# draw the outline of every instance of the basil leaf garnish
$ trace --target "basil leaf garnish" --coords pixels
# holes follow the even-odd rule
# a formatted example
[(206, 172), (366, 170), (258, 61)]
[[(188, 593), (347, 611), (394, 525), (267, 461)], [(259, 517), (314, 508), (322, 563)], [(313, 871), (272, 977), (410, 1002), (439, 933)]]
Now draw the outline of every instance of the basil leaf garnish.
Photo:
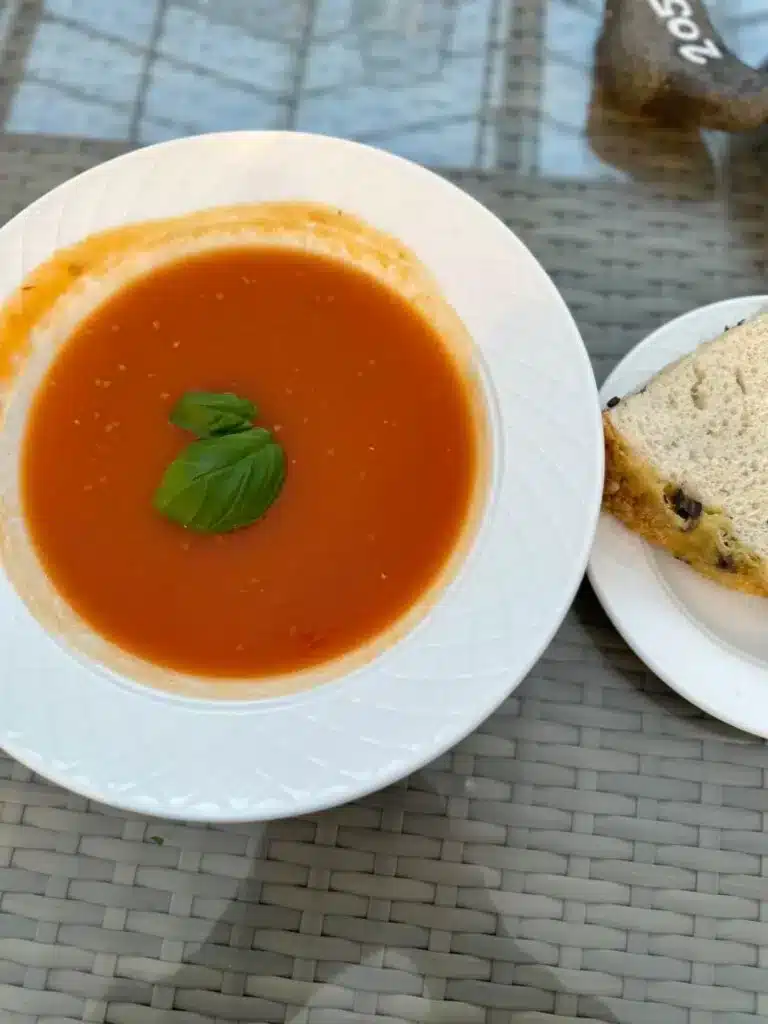
[(256, 406), (248, 400), (231, 393), (216, 393), (200, 391), (188, 391), (174, 406), (170, 414), (170, 419), (173, 424), (194, 434), (201, 438), (207, 438), (250, 429), (257, 412)]
[(154, 498), (154, 507), (167, 517), (184, 527), (203, 533), (224, 533), (250, 525), (263, 515), (279, 495), (285, 476), (285, 463), (283, 450), (266, 429), (252, 428), (245, 431), (199, 440), (191, 443), (167, 469)]

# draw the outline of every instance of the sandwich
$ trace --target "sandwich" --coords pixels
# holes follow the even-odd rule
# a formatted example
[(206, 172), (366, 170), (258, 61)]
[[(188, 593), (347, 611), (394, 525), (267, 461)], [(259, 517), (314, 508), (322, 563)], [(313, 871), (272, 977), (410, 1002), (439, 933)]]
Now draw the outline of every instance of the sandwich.
[(641, 537), (675, 556), (703, 575), (727, 587), (750, 594), (768, 596), (768, 312), (735, 326), (659, 372), (638, 393), (610, 399), (603, 415), (606, 462), (603, 507)]

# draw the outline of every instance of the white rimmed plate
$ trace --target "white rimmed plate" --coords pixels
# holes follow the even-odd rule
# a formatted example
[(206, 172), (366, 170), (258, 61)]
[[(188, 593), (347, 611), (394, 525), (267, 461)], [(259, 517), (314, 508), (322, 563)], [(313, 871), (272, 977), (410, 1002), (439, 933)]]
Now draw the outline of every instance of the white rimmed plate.
[(425, 263), (473, 336), (490, 414), (493, 449), (491, 493), (476, 542), (457, 577), (419, 626), (373, 661), (345, 678), (290, 697), (256, 701), (209, 701), (175, 696), (135, 685), (122, 685), (76, 657), (46, 633), (5, 577), (0, 577), (0, 746), (35, 770), (88, 797), (144, 813), (201, 820), (255, 820), (302, 813), (341, 803), (390, 783), (434, 757), (466, 735), (510, 693), (544, 650), (567, 610), (584, 570), (597, 518), (602, 480), (602, 435), (594, 377), (576, 326), (550, 280), (522, 243), (496, 218), (464, 193), (423, 168), (371, 148), (325, 137), (275, 132), (198, 136), (143, 149), (94, 168), (43, 197), (0, 230), (0, 300), (9, 294), (28, 272), (58, 249), (108, 227), (233, 203), (300, 199), (335, 205), (400, 238)]
[[(650, 546), (605, 513), (600, 518), (589, 566), (589, 578), (613, 623), (637, 654), (658, 676), (681, 695), (710, 714), (741, 729), (768, 738), (768, 600), (729, 591), (700, 576), (669, 555)], [(714, 303), (694, 310), (662, 326), (634, 348), (613, 371), (600, 390), (602, 403), (635, 390), (671, 361), (693, 350), (700, 342), (716, 337), (727, 327), (753, 315), (768, 304), (768, 296), (748, 296)]]

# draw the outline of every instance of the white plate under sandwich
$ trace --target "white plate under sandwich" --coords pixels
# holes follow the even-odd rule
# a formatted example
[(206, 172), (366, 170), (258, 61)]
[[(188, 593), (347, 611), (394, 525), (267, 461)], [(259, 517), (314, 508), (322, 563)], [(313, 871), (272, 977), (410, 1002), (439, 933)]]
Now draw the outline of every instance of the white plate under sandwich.
[[(668, 554), (651, 546), (604, 512), (600, 518), (589, 567), (590, 580), (613, 623), (637, 654), (658, 676), (690, 702), (719, 719), (748, 732), (768, 738), (768, 599), (741, 594), (721, 587), (698, 574)], [(751, 317), (768, 304), (768, 296), (747, 296), (700, 307), (666, 324), (637, 345), (619, 364), (601, 388), (601, 402), (633, 392), (666, 365), (745, 318)]]

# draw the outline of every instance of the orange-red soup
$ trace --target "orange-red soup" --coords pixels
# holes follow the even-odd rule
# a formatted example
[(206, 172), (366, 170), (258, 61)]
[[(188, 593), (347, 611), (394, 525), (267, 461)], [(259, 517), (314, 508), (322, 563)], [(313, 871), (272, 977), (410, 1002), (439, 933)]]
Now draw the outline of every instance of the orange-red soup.
[[(471, 502), (477, 465), (477, 435), (470, 396), (457, 366), (431, 325), (402, 298), (365, 273), (328, 258), (288, 250), (250, 248), (209, 252), (157, 269), (114, 295), (80, 325), (53, 363), (31, 410), (23, 457), (23, 504), (34, 544), (55, 587), (97, 632), (143, 659), (181, 671), (219, 677), (260, 677), (300, 670), (351, 651), (395, 622), (433, 582), (455, 546)], [(170, 522), (153, 509), (151, 500), (166, 467), (192, 438), (169, 423), (169, 410), (182, 393), (194, 389), (234, 392), (259, 406), (258, 424), (274, 430), (286, 453), (287, 474), (283, 491), (264, 517), (249, 528), (218, 536), (196, 534)]]

